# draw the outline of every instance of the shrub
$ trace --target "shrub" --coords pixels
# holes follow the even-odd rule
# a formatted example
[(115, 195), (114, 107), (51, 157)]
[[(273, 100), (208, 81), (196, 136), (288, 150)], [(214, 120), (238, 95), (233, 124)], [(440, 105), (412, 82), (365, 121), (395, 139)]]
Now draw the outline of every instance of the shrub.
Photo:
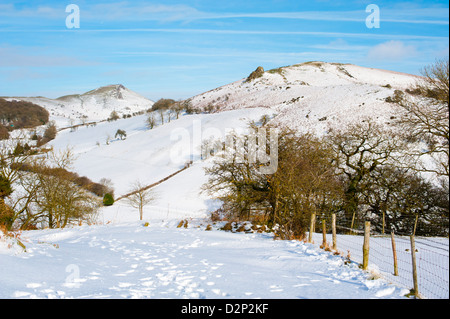
[(56, 136), (57, 132), (56, 125), (54, 123), (50, 123), (47, 127), (44, 133), (44, 139), (49, 140), (47, 141), (53, 140)]
[(119, 137), (122, 140), (126, 139), (127, 136), (126, 131), (119, 129), (118, 129), (115, 135), (115, 138)]
[(107, 193), (109, 193), (114, 197), (113, 191), (106, 186), (101, 184), (102, 183), (93, 183), (93, 182), (90, 184), (88, 184), (88, 190), (94, 194), (100, 197), (102, 197)]
[(404, 93), (400, 90), (396, 90), (395, 89), (393, 97), (389, 96), (385, 99), (386, 102), (391, 103), (399, 103), (403, 100), (404, 96)]
[(116, 111), (112, 111), (108, 119), (108, 121), (115, 121), (119, 119), (120, 117)]
[(170, 108), (174, 103), (175, 105), (175, 100), (171, 99), (164, 99), (162, 98), (153, 104), (152, 109), (153, 111), (160, 110), (158, 109), (166, 110)]
[(86, 189), (90, 189), (90, 187), (93, 183), (90, 179), (85, 176), (81, 177), (76, 177), (74, 181), (75, 184), (81, 187)]
[(106, 206), (112, 206), (114, 203), (114, 199), (112, 195), (108, 193), (106, 193), (103, 198), (103, 205)]
[(185, 227), (183, 228), (188, 228), (188, 220), (184, 219), (186, 220), (181, 220), (177, 227), (178, 228)]

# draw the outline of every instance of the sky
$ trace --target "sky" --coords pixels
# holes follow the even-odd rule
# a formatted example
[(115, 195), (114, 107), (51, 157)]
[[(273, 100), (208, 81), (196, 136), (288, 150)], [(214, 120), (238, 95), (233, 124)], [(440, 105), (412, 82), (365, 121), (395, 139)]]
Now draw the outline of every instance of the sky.
[(86, 92), (98, 87), (113, 84), (121, 84), (155, 101), (161, 98), (185, 99), (246, 77), (259, 66), (269, 69), (311, 61), (340, 62), (419, 75), (422, 68), (449, 55), (449, 1), (307, 0), (220, 0), (159, 1), (51, 0), (17, 1), (0, 0), (0, 96), (43, 96), (54, 98), (64, 95)]

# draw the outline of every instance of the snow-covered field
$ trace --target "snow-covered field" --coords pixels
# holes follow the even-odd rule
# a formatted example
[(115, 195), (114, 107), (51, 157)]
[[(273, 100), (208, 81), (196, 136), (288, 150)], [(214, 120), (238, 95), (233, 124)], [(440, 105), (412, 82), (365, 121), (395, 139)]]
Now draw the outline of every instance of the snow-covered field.
[(371, 275), (360, 270), (355, 262), (345, 266), (343, 258), (321, 250), (316, 246), (297, 241), (285, 241), (273, 240), (270, 234), (224, 232), (216, 229), (218, 224), (210, 231), (206, 231), (207, 222), (202, 219), (189, 219), (188, 228), (177, 228), (178, 222), (184, 218), (180, 213), (146, 210), (143, 222), (138, 220), (138, 212), (128, 207), (121, 205), (104, 209), (99, 219), (103, 224), (51, 230), (26, 231), (21, 234), (21, 239), (26, 248), (26, 253), (17, 244), (7, 250), (4, 242), (0, 242), (0, 261), (2, 272), (0, 279), (0, 298), (136, 298), (243, 299), (262, 298), (266, 299), (395, 298), (402, 298), (409, 291), (389, 284), (381, 279), (371, 279)]
[[(379, 279), (371, 280), (370, 275), (361, 271), (356, 264), (345, 265), (342, 258), (320, 250), (315, 246), (296, 241), (274, 241), (269, 234), (230, 233), (217, 230), (205, 231), (207, 211), (215, 208), (216, 203), (199, 192), (206, 179), (203, 169), (210, 161), (201, 161), (196, 149), (193, 166), (156, 187), (157, 201), (145, 209), (144, 221), (139, 221), (138, 212), (121, 200), (110, 207), (102, 209), (97, 219), (98, 225), (65, 228), (67, 229), (26, 231), (20, 235), (21, 242), (26, 246), (26, 252), (10, 239), (0, 241), (0, 261), (2, 272), (0, 279), (0, 297), (5, 298), (402, 298), (406, 291)], [(178, 170), (188, 158), (170, 156), (177, 144), (193, 147), (195, 131), (200, 128), (205, 138), (214, 133), (209, 127), (223, 132), (227, 129), (245, 128), (250, 120), (257, 120), (268, 111), (264, 108), (228, 111), (223, 113), (186, 116), (151, 130), (145, 129), (145, 118), (141, 116), (97, 125), (72, 132), (65, 130), (51, 143), (57, 151), (69, 146), (77, 156), (74, 166), (75, 171), (96, 181), (105, 176), (113, 181), (117, 195), (125, 194), (128, 185), (137, 179), (149, 184)], [(118, 128), (126, 129), (128, 136), (126, 140), (114, 140), (107, 145), (103, 142), (97, 143), (99, 137), (114, 133)], [(189, 218), (189, 228), (177, 228), (179, 221)], [(187, 139), (174, 138), (173, 132), (190, 133)], [(147, 220), (149, 227), (143, 226)]]

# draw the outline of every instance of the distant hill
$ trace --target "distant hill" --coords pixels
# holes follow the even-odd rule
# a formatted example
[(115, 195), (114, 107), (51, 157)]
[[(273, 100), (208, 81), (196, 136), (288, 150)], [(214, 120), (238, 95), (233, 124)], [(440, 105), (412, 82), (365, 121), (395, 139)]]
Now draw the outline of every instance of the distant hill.
[(154, 102), (128, 89), (120, 84), (116, 85), (110, 85), (98, 88), (82, 94), (76, 94), (64, 96), (54, 99), (43, 97), (5, 97), (5, 99), (10, 101), (17, 100), (30, 102), (44, 107), (50, 113), (50, 119), (56, 121), (58, 128), (72, 124), (76, 124), (82, 121), (95, 121), (106, 120), (114, 110), (120, 116), (141, 112), (151, 108)]

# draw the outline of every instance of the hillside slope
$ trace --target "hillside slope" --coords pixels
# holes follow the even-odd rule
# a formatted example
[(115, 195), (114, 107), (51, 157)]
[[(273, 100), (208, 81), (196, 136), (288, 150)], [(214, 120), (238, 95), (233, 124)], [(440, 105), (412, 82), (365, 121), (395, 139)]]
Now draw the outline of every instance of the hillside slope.
[(266, 71), (262, 76), (251, 81), (243, 79), (190, 98), (193, 107), (197, 109), (211, 109), (219, 111), (246, 108), (260, 107), (269, 108), (279, 113), (274, 122), (285, 124), (293, 128), (321, 132), (329, 125), (340, 125), (356, 121), (360, 118), (367, 117), (387, 122), (396, 114), (392, 104), (385, 102), (385, 98), (393, 95), (395, 89), (405, 89), (413, 85), (419, 80), (417, 76), (389, 71), (362, 67), (348, 64), (317, 62), (310, 62)]
[[(84, 127), (73, 132), (66, 130), (59, 133), (55, 140), (49, 143), (56, 151), (71, 148), (76, 157), (74, 168), (79, 175), (84, 175), (95, 181), (105, 178), (111, 179), (114, 184), (116, 198), (129, 192), (132, 183), (138, 180), (144, 185), (150, 185), (182, 169), (187, 161), (193, 160), (193, 164), (190, 168), (155, 188), (158, 199), (154, 204), (165, 207), (170, 204), (173, 209), (180, 208), (194, 212), (210, 208), (211, 203), (206, 196), (201, 196), (200, 188), (207, 180), (203, 168), (210, 163), (201, 160), (200, 147), (202, 141), (212, 136), (223, 138), (228, 130), (244, 130), (250, 121), (256, 121), (271, 111), (263, 108), (236, 110), (212, 114), (205, 114), (185, 115), (176, 120), (161, 125), (161, 120), (157, 119), (158, 124), (155, 128), (150, 130), (146, 128), (145, 115), (109, 122), (100, 123), (95, 126)], [(126, 131), (127, 137), (124, 141), (114, 137), (118, 129)]]

